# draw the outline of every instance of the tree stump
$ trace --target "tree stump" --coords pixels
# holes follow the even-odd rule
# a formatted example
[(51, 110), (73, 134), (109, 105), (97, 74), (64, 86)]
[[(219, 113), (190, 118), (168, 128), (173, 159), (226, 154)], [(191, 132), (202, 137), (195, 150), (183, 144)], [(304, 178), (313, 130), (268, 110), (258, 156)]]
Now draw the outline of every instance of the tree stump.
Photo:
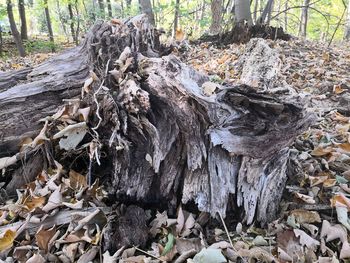
[[(98, 177), (104, 182), (110, 195), (122, 202), (173, 208), (182, 203), (195, 202), (199, 210), (208, 212), (213, 216), (218, 213), (225, 217), (229, 200), (235, 200), (237, 212), (245, 213), (245, 220), (249, 225), (255, 219), (264, 224), (275, 218), (286, 180), (286, 171), (289, 152), (288, 147), (297, 135), (307, 128), (312, 118), (304, 109), (298, 97), (272, 92), (273, 76), (263, 76), (267, 71), (260, 67), (262, 75), (248, 86), (243, 82), (233, 86), (223, 86), (209, 82), (209, 78), (197, 72), (170, 53), (170, 49), (159, 43), (159, 32), (148, 23), (146, 16), (141, 15), (123, 22), (115, 19), (109, 22), (97, 22), (87, 36), (83, 45), (69, 50), (32, 69), (0, 74), (0, 157), (9, 177), (17, 173), (17, 179), (10, 182), (6, 190), (10, 191), (37, 175), (35, 169), (20, 182), (18, 176), (23, 160), (29, 166), (41, 156), (44, 169), (54, 165), (53, 159), (66, 166), (75, 158), (83, 159), (76, 168), (89, 176)], [(80, 144), (95, 142), (94, 157), (76, 149), (65, 151), (59, 145), (59, 139), (52, 135), (62, 128), (55, 125), (55, 118), (46, 118), (54, 114), (64, 104), (63, 100), (77, 109), (91, 107), (87, 126), (89, 131)], [(19, 151), (19, 146), (26, 137), (34, 138), (43, 126), (42, 118), (46, 119), (45, 143), (32, 145), (25, 155)], [(252, 55), (264, 42), (253, 43), (245, 61), (254, 61)], [(278, 62), (266, 64), (274, 74), (278, 73)], [(256, 71), (244, 74), (244, 80), (249, 80)], [(253, 64), (242, 62), (241, 67), (249, 67)], [(274, 51), (264, 47), (270, 57)], [(206, 87), (211, 87), (209, 93)]]

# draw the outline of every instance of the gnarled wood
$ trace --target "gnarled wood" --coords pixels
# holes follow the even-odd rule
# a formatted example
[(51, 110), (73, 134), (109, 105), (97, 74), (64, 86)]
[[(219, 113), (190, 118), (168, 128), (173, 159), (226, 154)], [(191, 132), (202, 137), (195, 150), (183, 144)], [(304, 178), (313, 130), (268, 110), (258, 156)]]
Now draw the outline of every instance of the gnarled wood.
[[(158, 32), (151, 27), (145, 16), (139, 16), (123, 23), (115, 20), (111, 23), (97, 23), (82, 46), (65, 52), (28, 72), (6, 73), (2, 77), (12, 80), (0, 84), (0, 113), (2, 138), (0, 142), (1, 156), (13, 154), (18, 150), (17, 144), (23, 135), (33, 134), (39, 130), (38, 120), (55, 112), (63, 99), (79, 97), (83, 83), (91, 70), (98, 76), (92, 85), (93, 91), (85, 95), (80, 105), (89, 105), (93, 110), (89, 126), (100, 142), (105, 156), (100, 160), (103, 164), (93, 176), (103, 175), (108, 191), (121, 201), (136, 202), (174, 208), (181, 202), (195, 201), (201, 211), (206, 211), (214, 215), (218, 212), (225, 216), (229, 199), (235, 197), (237, 205), (245, 212), (247, 224), (257, 218), (262, 224), (274, 219), (286, 179), (286, 163), (288, 159), (288, 147), (296, 136), (308, 126), (311, 120), (295, 95), (269, 92), (278, 68), (272, 70), (272, 75), (259, 78), (260, 83), (252, 87), (242, 84), (231, 86), (218, 86), (217, 91), (208, 97), (201, 86), (208, 81), (208, 77), (200, 74), (169, 53), (169, 49), (160, 44)], [(254, 56), (256, 48), (262, 48), (270, 55), (274, 52), (262, 43), (253, 43), (248, 57)], [(251, 78), (255, 71), (247, 69), (252, 64), (242, 62), (243, 81)], [(259, 69), (275, 64), (270, 61), (262, 65), (271, 56), (260, 59), (255, 65)], [(55, 157), (60, 161), (61, 156), (58, 152)]]

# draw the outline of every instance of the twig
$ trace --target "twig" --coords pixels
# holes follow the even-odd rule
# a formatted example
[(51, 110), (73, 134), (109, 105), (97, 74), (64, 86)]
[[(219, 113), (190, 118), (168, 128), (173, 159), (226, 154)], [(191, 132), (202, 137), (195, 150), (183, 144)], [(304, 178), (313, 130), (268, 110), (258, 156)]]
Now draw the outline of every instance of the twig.
[(342, 0), (343, 6), (344, 4), (344, 9), (341, 17), (338, 22), (336, 27), (330, 40), (328, 44), (328, 46), (329, 48), (331, 44), (338, 29), (345, 15), (347, 8), (347, 6), (345, 2), (343, 1), (345, 0)]
[(162, 260), (159, 258), (143, 250), (138, 248), (135, 246), (134, 247), (135, 249), (149, 256), (155, 258), (153, 259), (161, 260), (159, 261), (164, 262), (164, 260)]
[(234, 248), (232, 240), (230, 237), (229, 232), (222, 216), (220, 212), (218, 212), (219, 215), (224, 227), (226, 233), (229, 240), (231, 246), (233, 250), (237, 253), (238, 251)]

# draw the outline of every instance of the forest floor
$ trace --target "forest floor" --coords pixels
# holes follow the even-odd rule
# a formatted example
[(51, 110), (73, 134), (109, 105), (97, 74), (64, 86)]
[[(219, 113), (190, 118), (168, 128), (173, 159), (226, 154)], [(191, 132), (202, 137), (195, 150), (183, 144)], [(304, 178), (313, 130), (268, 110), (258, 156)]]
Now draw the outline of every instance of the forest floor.
[[(281, 78), (305, 99), (306, 108), (317, 115), (317, 120), (311, 128), (297, 138), (291, 149), (291, 160), (296, 168), (288, 180), (281, 206), (280, 218), (265, 227), (252, 226), (248, 227), (238, 221), (234, 223), (228, 218), (226, 226), (218, 219), (209, 224), (205, 214), (192, 214), (179, 208), (177, 218), (169, 218), (166, 212), (158, 212), (148, 225), (149, 236), (148, 247), (141, 249), (137, 247), (122, 248), (112, 255), (107, 252), (102, 255), (97, 247), (101, 242), (101, 234), (106, 223), (100, 218), (107, 218), (103, 211), (95, 215), (79, 213), (68, 228), (55, 221), (48, 230), (42, 228), (32, 233), (28, 227), (24, 240), (16, 238), (24, 227), (15, 226), (19, 221), (18, 217), (1, 209), (0, 226), (0, 250), (11, 251), (13, 257), (21, 262), (25, 262), (29, 257), (32, 262), (42, 262), (58, 259), (64, 262), (87, 262), (91, 260), (107, 262), (156, 262), (164, 261), (175, 262), (235, 262), (240, 258), (249, 262), (254, 259), (263, 262), (338, 262), (342, 259), (350, 259), (350, 246), (348, 242), (350, 198), (350, 125), (350, 48), (343, 46), (328, 48), (319, 43), (298, 40), (286, 41), (268, 41), (270, 46), (278, 50), (282, 61)], [(235, 63), (244, 50), (245, 45), (232, 45), (222, 49), (204, 43), (196, 46), (188, 45), (186, 53), (177, 53), (183, 60), (198, 70), (211, 76), (212, 81), (227, 84), (239, 82), (239, 75), (235, 69)], [(68, 178), (62, 180), (62, 186), (53, 185), (53, 180), (47, 178), (60, 174), (59, 168), (49, 176), (43, 172), (31, 186), (33, 190), (38, 191), (40, 181), (40, 191), (46, 193), (54, 207), (48, 207), (49, 201), (42, 210), (53, 211), (59, 207), (81, 210), (81, 202), (63, 201), (58, 189), (67, 186), (80, 186), (86, 190), (72, 195), (92, 195), (100, 201), (104, 192), (94, 184), (87, 192), (85, 177), (71, 171)], [(12, 70), (35, 65), (48, 58), (53, 54), (35, 54), (25, 58), (13, 58), (0, 62), (0, 70)], [(44, 199), (28, 200), (20, 195), (17, 200), (7, 201), (6, 207), (18, 205), (17, 210), (24, 206), (27, 210), (20, 210), (27, 216), (36, 208), (43, 206)], [(64, 218), (63, 210), (55, 216)]]

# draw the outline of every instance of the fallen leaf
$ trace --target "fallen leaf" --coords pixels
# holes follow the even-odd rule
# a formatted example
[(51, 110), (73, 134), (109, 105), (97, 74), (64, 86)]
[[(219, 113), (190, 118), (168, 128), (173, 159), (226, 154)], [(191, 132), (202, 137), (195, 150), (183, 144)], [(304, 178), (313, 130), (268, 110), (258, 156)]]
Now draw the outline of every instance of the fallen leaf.
[[(75, 149), (76, 147), (83, 139), (88, 130), (86, 123), (87, 122), (80, 122), (82, 123), (73, 124), (66, 127), (62, 130), (54, 135), (52, 139), (56, 139), (61, 138), (59, 142), (60, 148), (63, 149), (67, 150), (67, 151)], [(64, 138), (61, 137), (66, 137)]]
[(227, 262), (226, 259), (221, 252), (221, 250), (217, 249), (207, 248), (203, 248), (201, 251), (194, 256), (193, 261), (196, 263), (218, 263)]
[(49, 242), (55, 234), (56, 232), (56, 228), (54, 225), (52, 228), (45, 230), (42, 225), (35, 235), (37, 243), (39, 248), (45, 251), (46, 254), (49, 250)]
[(297, 197), (305, 202), (309, 204), (315, 204), (316, 202), (313, 198), (313, 197), (306, 195), (295, 192), (296, 197)]
[(293, 230), (295, 235), (300, 238), (300, 242), (302, 245), (307, 247), (315, 251), (320, 244), (320, 242), (314, 239), (303, 231), (299, 229), (295, 229)]
[(13, 245), (14, 240), (16, 236), (16, 232), (9, 229), (8, 229), (0, 239), (0, 251), (3, 251), (7, 249), (12, 247)]

